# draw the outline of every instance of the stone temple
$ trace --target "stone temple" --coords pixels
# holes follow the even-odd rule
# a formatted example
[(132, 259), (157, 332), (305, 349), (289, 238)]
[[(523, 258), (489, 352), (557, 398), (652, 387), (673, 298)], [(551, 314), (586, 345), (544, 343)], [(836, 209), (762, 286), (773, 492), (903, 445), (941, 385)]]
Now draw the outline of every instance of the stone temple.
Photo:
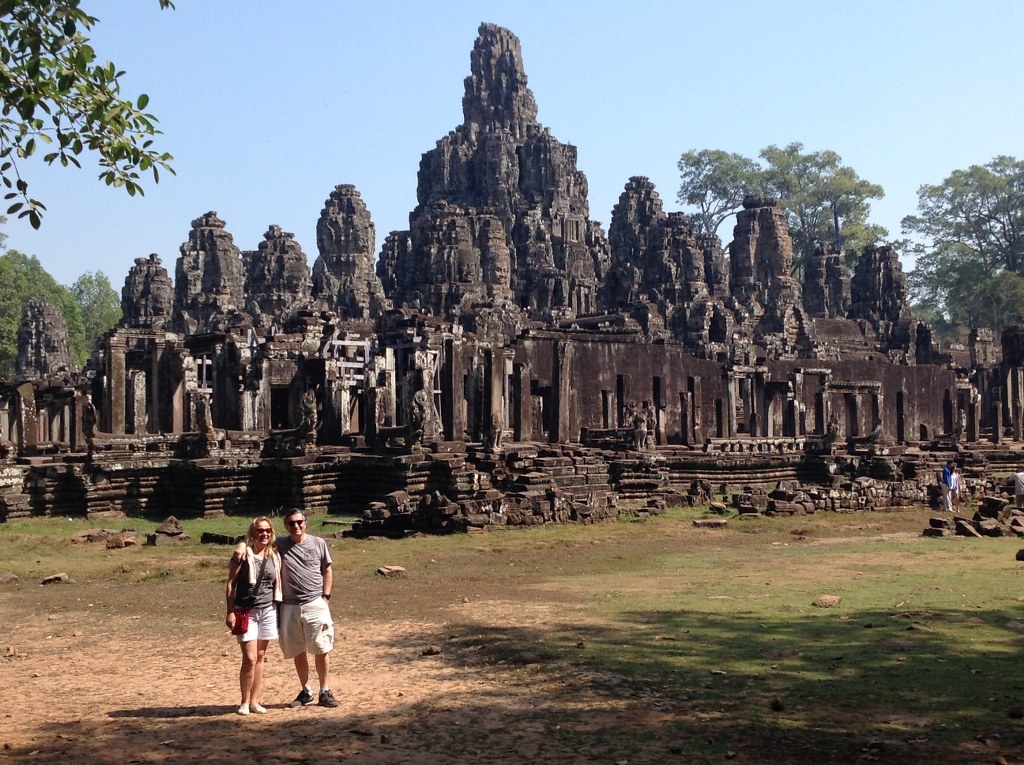
[(935, 469), (955, 454), (972, 485), (988, 492), (1021, 453), (1024, 393), (1024, 332), (1008, 331), (998, 348), (987, 330), (974, 331), (967, 345), (941, 350), (908, 308), (905, 278), (893, 249), (868, 248), (851, 276), (840, 255), (822, 246), (798, 283), (785, 213), (771, 198), (747, 198), (728, 243), (695, 234), (685, 214), (666, 211), (654, 185), (642, 175), (626, 179), (606, 232), (590, 215), (587, 178), (577, 166), (577, 152), (538, 121), (517, 38), (506, 29), (484, 23), (472, 51), (462, 104), (464, 121), (422, 155), (409, 230), (389, 232), (378, 253), (375, 226), (357, 188), (343, 183), (328, 192), (318, 223), (314, 265), (292, 235), (271, 224), (255, 249), (243, 249), (214, 211), (194, 219), (171, 274), (157, 255), (138, 258), (123, 282), (123, 320), (100, 340), (85, 371), (72, 369), (59, 315), (43, 304), (28, 304), (19, 341), (19, 376), (0, 384), (0, 518), (29, 514), (252, 515), (298, 504), (309, 512), (356, 515), (355, 534), (464, 530), (488, 526), (591, 520), (724, 496), (746, 512), (889, 509), (934, 499)]

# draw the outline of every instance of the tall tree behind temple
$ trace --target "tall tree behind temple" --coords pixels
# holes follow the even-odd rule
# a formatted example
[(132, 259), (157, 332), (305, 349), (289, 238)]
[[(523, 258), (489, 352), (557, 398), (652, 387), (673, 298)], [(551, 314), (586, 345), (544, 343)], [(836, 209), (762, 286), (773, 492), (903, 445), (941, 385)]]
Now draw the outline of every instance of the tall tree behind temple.
[(17, 355), (17, 334), (24, 304), (29, 300), (44, 300), (58, 307), (64, 316), (67, 325), (72, 352), (76, 362), (84, 363), (88, 356), (91, 343), (86, 343), (83, 323), (80, 309), (71, 291), (56, 282), (50, 274), (46, 272), (36, 258), (14, 250), (8, 250), (0, 256), (0, 284), (4, 285), (0, 293), (0, 377), (11, 377), (15, 372), (15, 362)]
[(868, 200), (885, 196), (882, 187), (861, 179), (851, 167), (841, 165), (841, 156), (830, 150), (804, 153), (802, 143), (794, 142), (784, 147), (768, 146), (759, 153), (767, 165), (763, 177), (763, 185), (768, 193), (778, 198), (787, 213), (794, 249), (794, 270), (802, 274), (817, 244), (835, 242), (834, 220), (837, 215), (841, 225), (839, 236), (841, 250), (859, 255), (866, 246), (877, 243), (889, 234), (885, 229), (867, 222), (870, 206)]
[(814, 252), (817, 243), (832, 244), (835, 239), (834, 221), (839, 220), (841, 245), (851, 266), (866, 246), (877, 243), (889, 235), (884, 228), (868, 222), (869, 200), (884, 196), (883, 187), (861, 179), (851, 167), (841, 165), (841, 156), (830, 150), (805, 153), (803, 143), (793, 142), (784, 147), (771, 145), (759, 152), (764, 165), (738, 154), (715, 150), (692, 151), (684, 153), (678, 163), (682, 179), (677, 201), (697, 209), (693, 217), (696, 230), (714, 233), (729, 216), (741, 209), (745, 194), (774, 196), (786, 212), (794, 249), (794, 271), (802, 273)]
[(964, 327), (988, 326), (998, 331), (1007, 325), (1024, 322), (1024, 163), (1011, 156), (998, 156), (988, 163), (954, 171), (940, 184), (921, 186), (918, 192), (918, 214), (905, 217), (902, 222), (903, 232), (920, 237), (912, 246), (917, 258), (915, 268), (909, 275), (911, 293), (924, 313), (942, 317), (954, 325)]
[(79, 307), (83, 324), (83, 334), (87, 347), (81, 349), (87, 356), (82, 358), (73, 350), (75, 360), (81, 368), (91, 351), (96, 339), (114, 327), (121, 318), (122, 312), (120, 295), (113, 288), (109, 280), (102, 271), (83, 273), (71, 286), (71, 291)]
[(763, 170), (755, 161), (739, 154), (716, 150), (702, 150), (685, 152), (677, 164), (682, 180), (677, 196), (678, 203), (697, 207), (697, 212), (691, 216), (696, 234), (717, 234), (721, 224), (729, 217), (741, 209), (744, 197), (762, 193)]

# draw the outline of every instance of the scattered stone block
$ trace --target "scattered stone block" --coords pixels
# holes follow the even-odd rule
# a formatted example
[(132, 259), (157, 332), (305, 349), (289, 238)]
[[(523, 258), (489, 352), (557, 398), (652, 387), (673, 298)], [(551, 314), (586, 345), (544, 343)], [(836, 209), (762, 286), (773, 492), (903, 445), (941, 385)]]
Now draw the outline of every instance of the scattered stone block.
[(697, 528), (718, 529), (727, 527), (728, 523), (727, 519), (715, 518), (705, 518), (701, 519), (695, 519), (693, 522), (693, 526)]
[(200, 538), (200, 544), (207, 544), (234, 545), (244, 540), (246, 536), (242, 535), (236, 537), (230, 535), (211, 532), (203, 532)]
[(812, 605), (822, 608), (833, 608), (838, 606), (841, 602), (841, 596), (827, 594), (819, 597), (814, 601)]
[(106, 549), (122, 549), (126, 547), (137, 545), (137, 538), (135, 532), (128, 531), (124, 531), (109, 537), (106, 541)]
[(173, 516), (168, 516), (155, 531), (155, 533), (170, 536), (176, 536), (184, 534), (184, 529), (178, 520)]
[(71, 581), (67, 573), (62, 572), (60, 573), (54, 574), (44, 577), (40, 580), (40, 584), (44, 585), (55, 584), (70, 583)]
[(406, 569), (400, 566), (386, 565), (388, 566), (382, 566), (377, 569), (377, 574), (386, 577), (392, 578), (401, 576), (405, 573)]

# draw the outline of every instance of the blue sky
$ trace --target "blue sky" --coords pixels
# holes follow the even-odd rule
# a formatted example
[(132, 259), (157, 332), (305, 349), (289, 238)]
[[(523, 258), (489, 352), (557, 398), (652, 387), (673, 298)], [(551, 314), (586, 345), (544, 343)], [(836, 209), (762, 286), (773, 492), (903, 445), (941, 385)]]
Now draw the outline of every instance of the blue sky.
[(630, 175), (648, 175), (670, 211), (677, 208), (678, 157), (689, 149), (722, 149), (755, 157), (763, 146), (801, 141), (807, 150), (833, 149), (863, 178), (883, 186), (887, 197), (873, 204), (871, 219), (898, 237), (901, 217), (915, 212), (919, 185), (941, 182), (952, 170), (986, 162), (1001, 153), (1024, 158), (1021, 34), (1024, 6), (1019, 0), (806, 2), (559, 2), (361, 2), (353, 0), (177, 0), (175, 11), (160, 11), (156, 0), (84, 0), (85, 9), (101, 20), (91, 36), (98, 54), (126, 70), (125, 95), (149, 94), (164, 133), (159, 144), (175, 156), (176, 176), (167, 176), (139, 199), (101, 185), (90, 162), (80, 171), (31, 165), (23, 168), (33, 195), (49, 207), (40, 232), (19, 221), (7, 222), (8, 246), (36, 256), (59, 281), (69, 284), (84, 271), (103, 270), (118, 291), (134, 259), (156, 251), (171, 274), (193, 218), (216, 210), (241, 249), (256, 249), (270, 223), (293, 233), (312, 263), (316, 256), (315, 225), (325, 200), (337, 183), (352, 183), (360, 190), (376, 225), (378, 251), (388, 230), (408, 228), (420, 156), (459, 123), (470, 52), (481, 21), (505, 25), (519, 37), (540, 120), (560, 140), (578, 146), (580, 168), (589, 179), (591, 217), (607, 227), (612, 208)]

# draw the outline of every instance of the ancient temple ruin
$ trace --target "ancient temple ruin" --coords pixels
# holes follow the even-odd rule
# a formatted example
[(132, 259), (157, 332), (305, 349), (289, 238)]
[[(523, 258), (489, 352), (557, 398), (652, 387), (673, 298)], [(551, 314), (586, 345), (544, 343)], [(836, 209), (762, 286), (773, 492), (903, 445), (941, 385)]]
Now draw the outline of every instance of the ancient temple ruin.
[(409, 230), (389, 232), (378, 251), (372, 216), (354, 185), (339, 184), (328, 195), (318, 223), (314, 265), (292, 235), (271, 224), (255, 250), (242, 250), (215, 211), (196, 217), (177, 258), (173, 281), (157, 255), (137, 259), (123, 284), (123, 320), (101, 339), (87, 369), (79, 373), (64, 358), (53, 313), (33, 304), (27, 309), (18, 378), (0, 384), (0, 517), (30, 513), (253, 514), (299, 504), (309, 513), (354, 513), (357, 533), (401, 533), (605, 518), (621, 512), (648, 512), (674, 502), (699, 503), (724, 490), (743, 508), (785, 508), (859, 510), (927, 501), (934, 468), (955, 453), (979, 481), (1017, 458), (1024, 435), (1024, 342), (1011, 331), (996, 348), (989, 331), (977, 330), (966, 348), (940, 349), (908, 308), (905, 276), (891, 247), (869, 247), (851, 276), (838, 253), (822, 245), (797, 283), (785, 213), (771, 198), (747, 198), (728, 242), (694, 232), (685, 214), (667, 211), (648, 177), (627, 178), (606, 232), (590, 216), (586, 177), (577, 166), (577, 151), (539, 123), (516, 36), (504, 28), (483, 24), (473, 49), (462, 103), (464, 121), (423, 154)]

